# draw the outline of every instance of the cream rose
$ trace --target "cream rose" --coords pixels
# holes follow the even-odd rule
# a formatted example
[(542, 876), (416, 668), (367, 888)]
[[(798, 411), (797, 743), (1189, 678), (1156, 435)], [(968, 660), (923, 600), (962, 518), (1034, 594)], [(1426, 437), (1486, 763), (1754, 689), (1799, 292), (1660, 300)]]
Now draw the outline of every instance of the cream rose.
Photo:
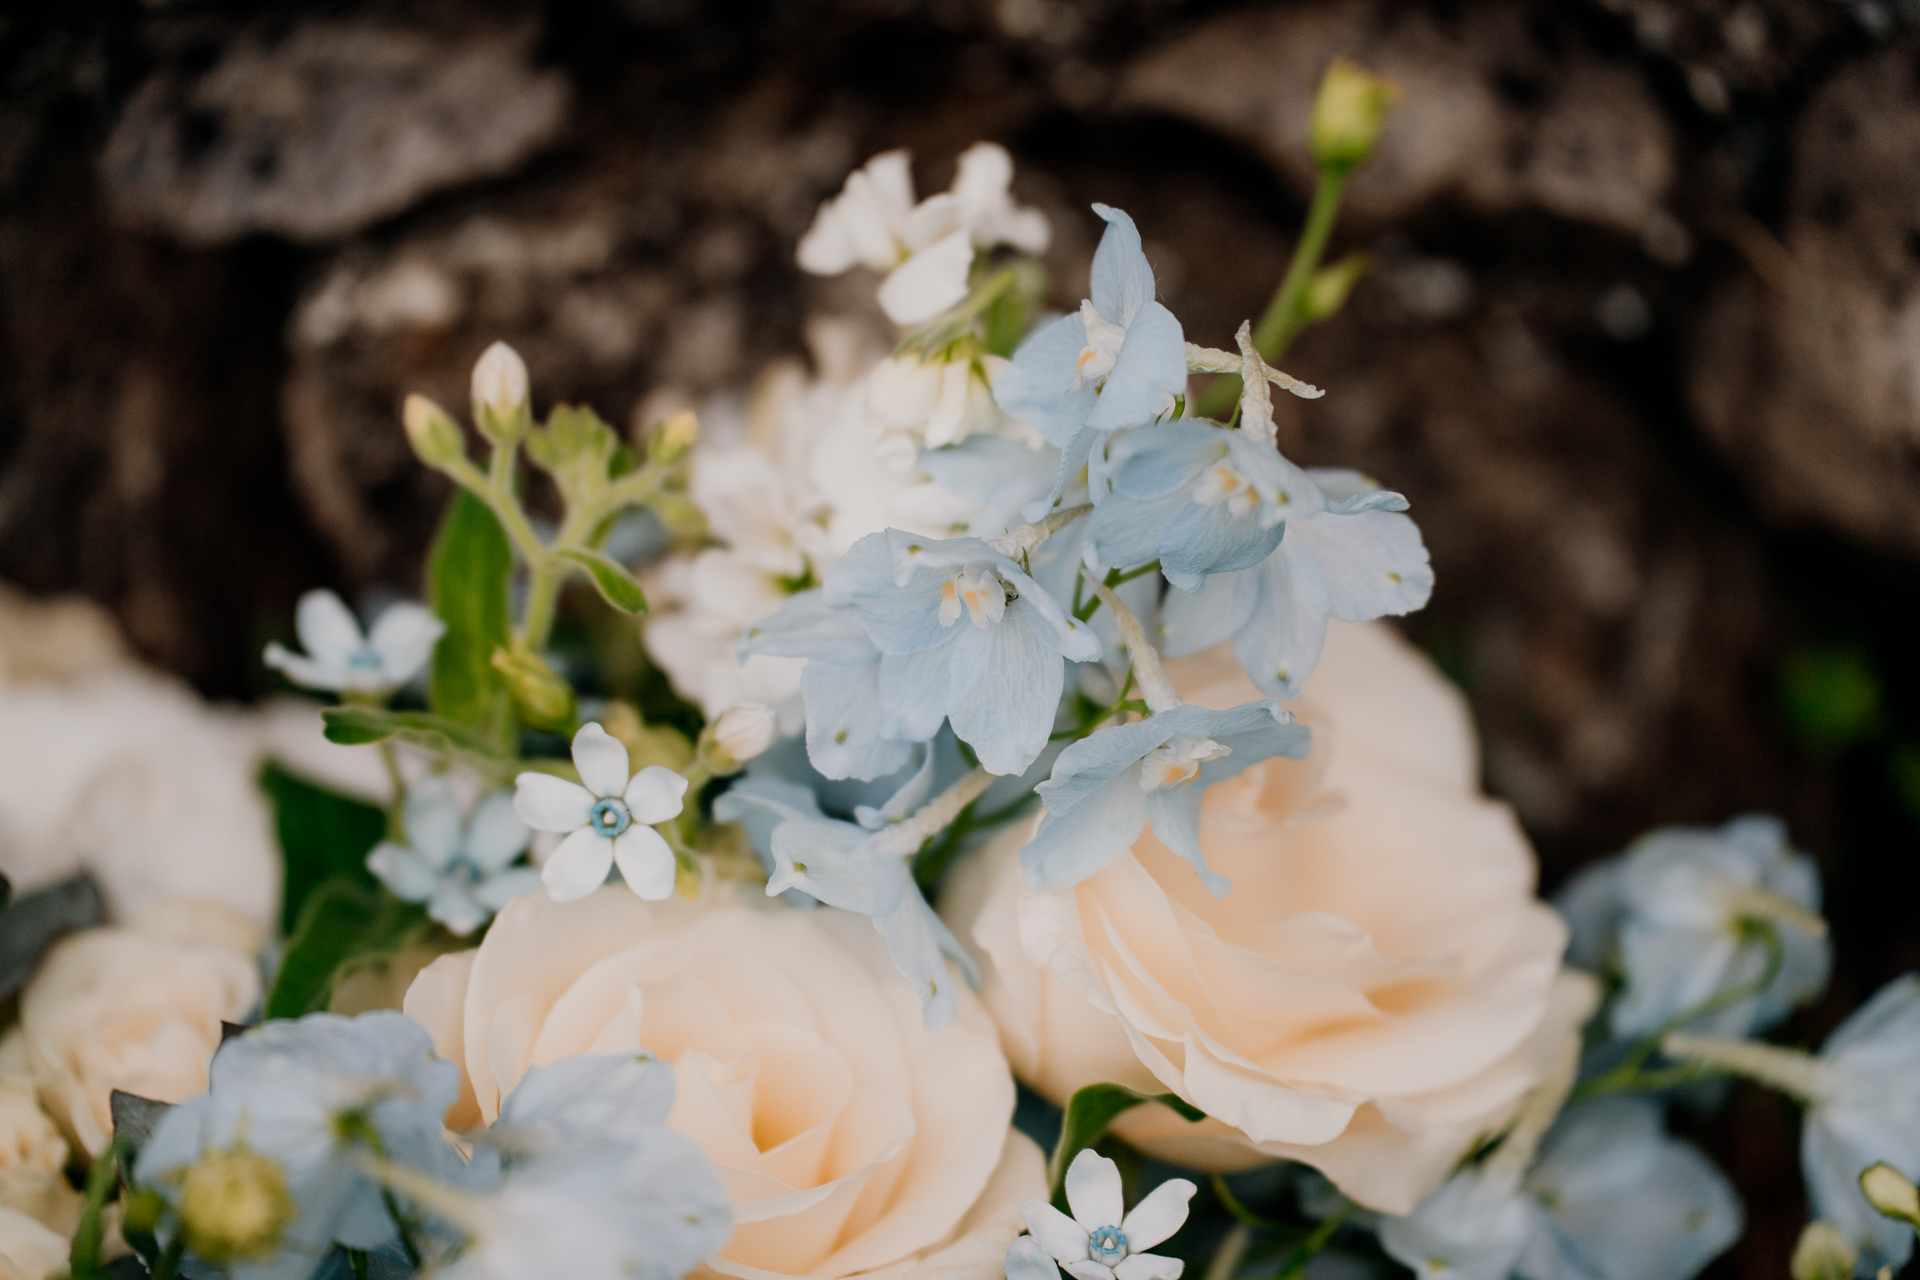
[(70, 1234), (76, 1223), (83, 1198), (69, 1186), (63, 1174), (70, 1148), (39, 1103), (34, 1082), (30, 1076), (24, 1040), (17, 1027), (0, 1039), (0, 1207), (23, 1213), (55, 1231)]
[(67, 1238), (49, 1229), (29, 1215), (0, 1206), (0, 1280), (49, 1280), (67, 1273), (70, 1245)]
[(262, 989), (254, 955), (259, 937), (248, 921), (216, 902), (178, 902), (149, 909), (124, 926), (89, 930), (62, 941), (52, 950), (22, 995), (19, 1020), (29, 1071), (45, 1108), (89, 1154), (103, 1150), (112, 1134), (110, 1095), (115, 1088), (173, 1103), (207, 1089), (207, 1067), (221, 1040), (221, 1021), (242, 1019), (256, 1005)]
[(428, 1028), (440, 1053), (463, 1065), (463, 1091), (447, 1120), (457, 1130), (489, 1122), (528, 1067), (582, 1054), (648, 1049), (675, 1065), (676, 1101), (668, 1124), (700, 1142), (730, 1187), (737, 1226), (711, 1271), (734, 1277), (886, 1277), (890, 1280), (996, 1280), (1024, 1200), (1046, 1194), (1043, 1161), (1036, 1147), (1009, 1127), (1015, 1090), (991, 1023), (977, 1002), (963, 991), (957, 1025), (938, 1034), (923, 1031), (918, 999), (896, 973), (868, 919), (830, 910), (738, 906), (725, 893), (700, 906), (676, 900), (648, 904), (617, 884), (564, 906), (536, 893), (508, 904), (478, 949), (443, 957), (423, 971), (408, 992), (404, 1010)]
[[(1385, 627), (1335, 624), (1297, 715), (1315, 730), (1307, 760), (1271, 759), (1208, 791), (1201, 816), (1207, 862), (1234, 882), (1230, 896), (1218, 900), (1149, 832), (1110, 868), (1071, 889), (1035, 894), (1022, 885), (1016, 857), (1032, 826), (1010, 831), (954, 877), (942, 909), (959, 937), (970, 940), (986, 976), (982, 993), (1017, 1075), (1057, 1102), (1099, 1080), (1178, 1094), (1213, 1117), (1193, 1126), (1159, 1105), (1124, 1115), (1119, 1132), (1152, 1153), (1197, 1167), (1228, 1171), (1278, 1156), (1311, 1163), (1367, 1207), (1406, 1214), (1477, 1138), (1497, 1130), (1570, 1042), (1592, 993), (1559, 965), (1567, 934), (1558, 917), (1534, 898), (1534, 857), (1507, 808), (1478, 794), (1476, 741), (1460, 697), (1425, 660)], [(1224, 647), (1166, 667), (1185, 699), (1218, 709), (1260, 697)]]

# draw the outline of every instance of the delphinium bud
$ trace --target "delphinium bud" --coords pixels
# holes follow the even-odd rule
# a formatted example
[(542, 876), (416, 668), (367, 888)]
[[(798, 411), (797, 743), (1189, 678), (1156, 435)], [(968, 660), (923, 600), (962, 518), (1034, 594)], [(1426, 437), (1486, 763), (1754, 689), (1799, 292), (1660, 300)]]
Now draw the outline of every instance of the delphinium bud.
[(1395, 83), (1373, 75), (1348, 58), (1334, 59), (1323, 77), (1312, 111), (1309, 136), (1311, 156), (1322, 169), (1345, 174), (1363, 163), (1375, 149), (1387, 110), (1401, 95)]
[(238, 1146), (230, 1150), (209, 1150), (182, 1174), (179, 1184), (178, 1211), (188, 1247), (202, 1260), (219, 1266), (235, 1260), (266, 1259), (278, 1249), (285, 1226), (294, 1217), (295, 1207), (279, 1164), (269, 1157)]

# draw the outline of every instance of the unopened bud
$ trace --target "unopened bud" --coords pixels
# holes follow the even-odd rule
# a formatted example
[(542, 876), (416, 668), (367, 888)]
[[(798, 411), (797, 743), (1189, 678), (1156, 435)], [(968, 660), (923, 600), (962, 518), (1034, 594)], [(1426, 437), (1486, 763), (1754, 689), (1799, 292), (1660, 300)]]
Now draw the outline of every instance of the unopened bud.
[(1881, 1162), (1870, 1166), (1861, 1173), (1859, 1180), (1862, 1191), (1870, 1204), (1882, 1215), (1920, 1226), (1920, 1191), (1913, 1182), (1891, 1165)]
[(222, 1265), (235, 1260), (263, 1260), (278, 1251), (285, 1225), (294, 1217), (295, 1207), (279, 1164), (269, 1157), (237, 1146), (231, 1150), (210, 1150), (180, 1176), (178, 1209), (187, 1244), (193, 1253), (208, 1263)]
[(505, 343), (496, 341), (486, 349), (474, 367), (471, 384), (475, 420), (484, 434), (496, 441), (511, 441), (523, 434), (530, 422), (528, 369), (522, 357)]
[(763, 753), (773, 744), (778, 732), (778, 717), (770, 708), (758, 703), (742, 703), (729, 708), (703, 732), (700, 746), (713, 773), (721, 777), (736, 771), (747, 762)]
[(167, 1207), (165, 1198), (158, 1192), (149, 1188), (142, 1188), (134, 1191), (125, 1198), (122, 1222), (124, 1231), (141, 1233), (150, 1236), (156, 1232)]
[(1374, 151), (1387, 110), (1401, 95), (1397, 84), (1369, 73), (1350, 59), (1340, 58), (1332, 61), (1320, 85), (1311, 116), (1309, 136), (1310, 151), (1317, 166), (1343, 175), (1363, 163)]
[(1814, 1220), (1804, 1228), (1791, 1256), (1790, 1273), (1792, 1280), (1852, 1280), (1857, 1263), (1857, 1255), (1843, 1233), (1831, 1223), (1823, 1220)]
[(1311, 278), (1301, 301), (1301, 317), (1308, 322), (1321, 322), (1337, 313), (1343, 306), (1353, 286), (1370, 265), (1365, 253), (1353, 253), (1332, 265), (1321, 268)]
[(543, 658), (522, 643), (517, 642), (511, 647), (495, 647), (490, 659), (491, 664), (500, 674), (522, 718), (533, 727), (561, 733), (571, 732), (575, 726), (577, 707), (573, 689)]
[(683, 411), (669, 419), (656, 430), (649, 451), (649, 460), (664, 465), (669, 465), (680, 460), (694, 447), (698, 437), (698, 421), (693, 411)]
[(403, 421), (412, 448), (421, 461), (431, 467), (442, 469), (465, 457), (465, 442), (459, 427), (439, 406), (425, 396), (411, 393), (404, 402)]

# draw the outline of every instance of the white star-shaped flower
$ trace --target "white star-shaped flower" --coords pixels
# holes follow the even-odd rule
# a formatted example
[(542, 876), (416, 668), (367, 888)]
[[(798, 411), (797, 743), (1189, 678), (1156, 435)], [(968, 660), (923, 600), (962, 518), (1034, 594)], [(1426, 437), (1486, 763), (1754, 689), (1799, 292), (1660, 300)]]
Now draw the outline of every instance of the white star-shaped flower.
[(534, 891), (540, 884), (539, 873), (529, 866), (508, 866), (527, 847), (530, 831), (514, 810), (513, 797), (501, 790), (484, 797), (464, 821), (450, 792), (429, 780), (411, 788), (404, 811), (405, 844), (384, 840), (368, 855), (367, 865), (395, 895), (409, 902), (427, 902), (429, 916), (457, 935), (470, 934), (513, 898)]
[(267, 645), (263, 661), (303, 687), (331, 691), (384, 694), (406, 683), (426, 664), (446, 625), (423, 606), (409, 603), (394, 604), (379, 616), (370, 633), (364, 633), (354, 615), (334, 592), (316, 589), (301, 596), (296, 609), (296, 631), (306, 654), (295, 653), (276, 642)]
[(1070, 1165), (1064, 1186), (1073, 1215), (1069, 1217), (1042, 1200), (1030, 1200), (1020, 1210), (1032, 1237), (1015, 1241), (1006, 1258), (1008, 1280), (1057, 1280), (1061, 1268), (1077, 1280), (1178, 1280), (1184, 1267), (1183, 1261), (1144, 1252), (1172, 1236), (1184, 1224), (1196, 1186), (1186, 1179), (1173, 1179), (1161, 1184), (1125, 1215), (1121, 1179), (1116, 1163), (1085, 1148)]
[(542, 868), (542, 879), (553, 901), (566, 902), (584, 897), (604, 883), (611, 867), (617, 864), (626, 884), (645, 901), (670, 897), (675, 885), (675, 860), (669, 845), (651, 826), (680, 815), (688, 780), (664, 766), (651, 765), (630, 777), (627, 749), (595, 722), (581, 727), (572, 743), (572, 758), (581, 779), (580, 785), (545, 773), (525, 772), (518, 775), (514, 809), (535, 830), (568, 834)]

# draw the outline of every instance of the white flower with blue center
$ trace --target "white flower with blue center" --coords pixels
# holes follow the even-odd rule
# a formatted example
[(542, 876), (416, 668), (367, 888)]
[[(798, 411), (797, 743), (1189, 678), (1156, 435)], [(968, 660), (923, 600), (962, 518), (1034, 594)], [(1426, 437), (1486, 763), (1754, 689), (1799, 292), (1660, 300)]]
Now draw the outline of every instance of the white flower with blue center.
[(1146, 1252), (1175, 1234), (1185, 1222), (1196, 1185), (1185, 1179), (1169, 1179), (1140, 1201), (1131, 1212), (1124, 1213), (1122, 1184), (1117, 1164), (1089, 1149), (1082, 1149), (1069, 1167), (1064, 1183), (1071, 1218), (1043, 1200), (1028, 1200), (1020, 1212), (1032, 1236), (1016, 1240), (1006, 1256), (1007, 1280), (1058, 1280), (1061, 1267), (1076, 1280), (1179, 1280), (1184, 1268), (1183, 1261)]
[[(995, 545), (973, 538), (934, 540), (891, 529), (862, 538), (829, 572), (821, 602), (856, 619), (880, 655), (873, 678), (879, 738), (903, 744), (930, 740), (946, 720), (991, 774), (1019, 774), (1046, 748), (1064, 683), (1064, 660), (1091, 661), (1100, 655), (1100, 641)], [(831, 777), (834, 772), (816, 755), (815, 765)]]
[(630, 777), (628, 750), (595, 722), (582, 726), (573, 739), (572, 758), (581, 780), (578, 784), (550, 774), (526, 771), (517, 776), (514, 806), (520, 818), (532, 829), (567, 835), (541, 868), (541, 878), (554, 902), (569, 902), (586, 896), (605, 883), (609, 871), (616, 865), (629, 888), (644, 900), (663, 900), (673, 893), (677, 868), (672, 848), (652, 826), (680, 815), (689, 780), (661, 765), (651, 765)]
[(1311, 732), (1275, 703), (1251, 703), (1221, 711), (1193, 705), (1177, 705), (1132, 723), (1105, 728), (1068, 747), (1056, 761), (1050, 778), (1036, 789), (1048, 812), (1020, 856), (1026, 883), (1040, 892), (1069, 886), (1097, 873), (1126, 851), (1148, 824), (1167, 847), (1191, 863), (1213, 896), (1224, 896), (1231, 888), (1227, 879), (1207, 867), (1199, 840), (1201, 805), (1205, 789), (1273, 756), (1305, 757)]
[(1637, 840), (1621, 857), (1591, 868), (1567, 886), (1559, 901), (1574, 931), (1571, 956), (1594, 967), (1617, 966), (1625, 980), (1611, 1011), (1612, 1030), (1619, 1036), (1644, 1035), (1726, 989), (1756, 982), (1767, 968), (1769, 949), (1758, 928), (1769, 929), (1781, 952), (1778, 970), (1765, 991), (1690, 1023), (1690, 1029), (1718, 1036), (1743, 1037), (1777, 1024), (1796, 1006), (1817, 996), (1825, 987), (1831, 963), (1831, 944), (1821, 918), (1819, 874), (1812, 860), (1792, 847), (1783, 824), (1771, 815), (1745, 815), (1716, 828), (1660, 828)]
[(442, 1116), (458, 1095), (460, 1068), (436, 1057), (426, 1030), (397, 1011), (378, 1011), (351, 1019), (327, 1013), (268, 1024), (224, 1043), (209, 1066), (209, 1091), (168, 1109), (135, 1164), (134, 1181), (174, 1199), (181, 1174), (206, 1152), (245, 1149), (276, 1161), (296, 1209), (276, 1251), (266, 1259), (231, 1261), (227, 1270), (234, 1280), (305, 1280), (334, 1243), (355, 1249), (376, 1250), (398, 1238), (379, 1186), (360, 1163), (375, 1141), (384, 1157), (443, 1177), (458, 1176), (464, 1163), (443, 1136)]
[(405, 844), (384, 840), (368, 854), (367, 865), (394, 894), (405, 901), (427, 903), (428, 916), (462, 937), (471, 933), (514, 898), (540, 888), (540, 872), (528, 866), (509, 866), (527, 847), (531, 831), (515, 812), (512, 793), (497, 791), (482, 798), (465, 820), (448, 789), (429, 780), (411, 788), (403, 812)]
[(1400, 495), (1375, 487), (1355, 471), (1309, 470), (1299, 474), (1308, 484), (1288, 489), (1284, 535), (1275, 551), (1256, 567), (1214, 573), (1194, 593), (1172, 592), (1164, 603), (1161, 623), (1169, 656), (1195, 654), (1232, 637), (1236, 657), (1257, 687), (1270, 697), (1294, 700), (1319, 661), (1329, 617), (1356, 623), (1418, 610), (1428, 602), (1434, 580), (1426, 549)]
[(295, 628), (306, 653), (295, 653), (276, 642), (267, 645), (263, 657), (265, 664), (284, 673), (292, 682), (308, 689), (377, 695), (388, 693), (412, 679), (427, 663), (446, 625), (423, 606), (399, 602), (384, 611), (367, 634), (342, 600), (330, 590), (314, 590), (303, 594), (296, 608)]
[(1089, 297), (1077, 312), (1043, 325), (1026, 338), (994, 380), (994, 396), (1006, 413), (1038, 430), (1047, 442), (1063, 449), (1060, 486), (1084, 468), (1100, 434), (1149, 424), (1172, 415), (1187, 383), (1186, 345), (1180, 322), (1155, 297), (1154, 276), (1132, 219), (1119, 210), (1097, 203), (1092, 209), (1109, 223), (1093, 259)]

